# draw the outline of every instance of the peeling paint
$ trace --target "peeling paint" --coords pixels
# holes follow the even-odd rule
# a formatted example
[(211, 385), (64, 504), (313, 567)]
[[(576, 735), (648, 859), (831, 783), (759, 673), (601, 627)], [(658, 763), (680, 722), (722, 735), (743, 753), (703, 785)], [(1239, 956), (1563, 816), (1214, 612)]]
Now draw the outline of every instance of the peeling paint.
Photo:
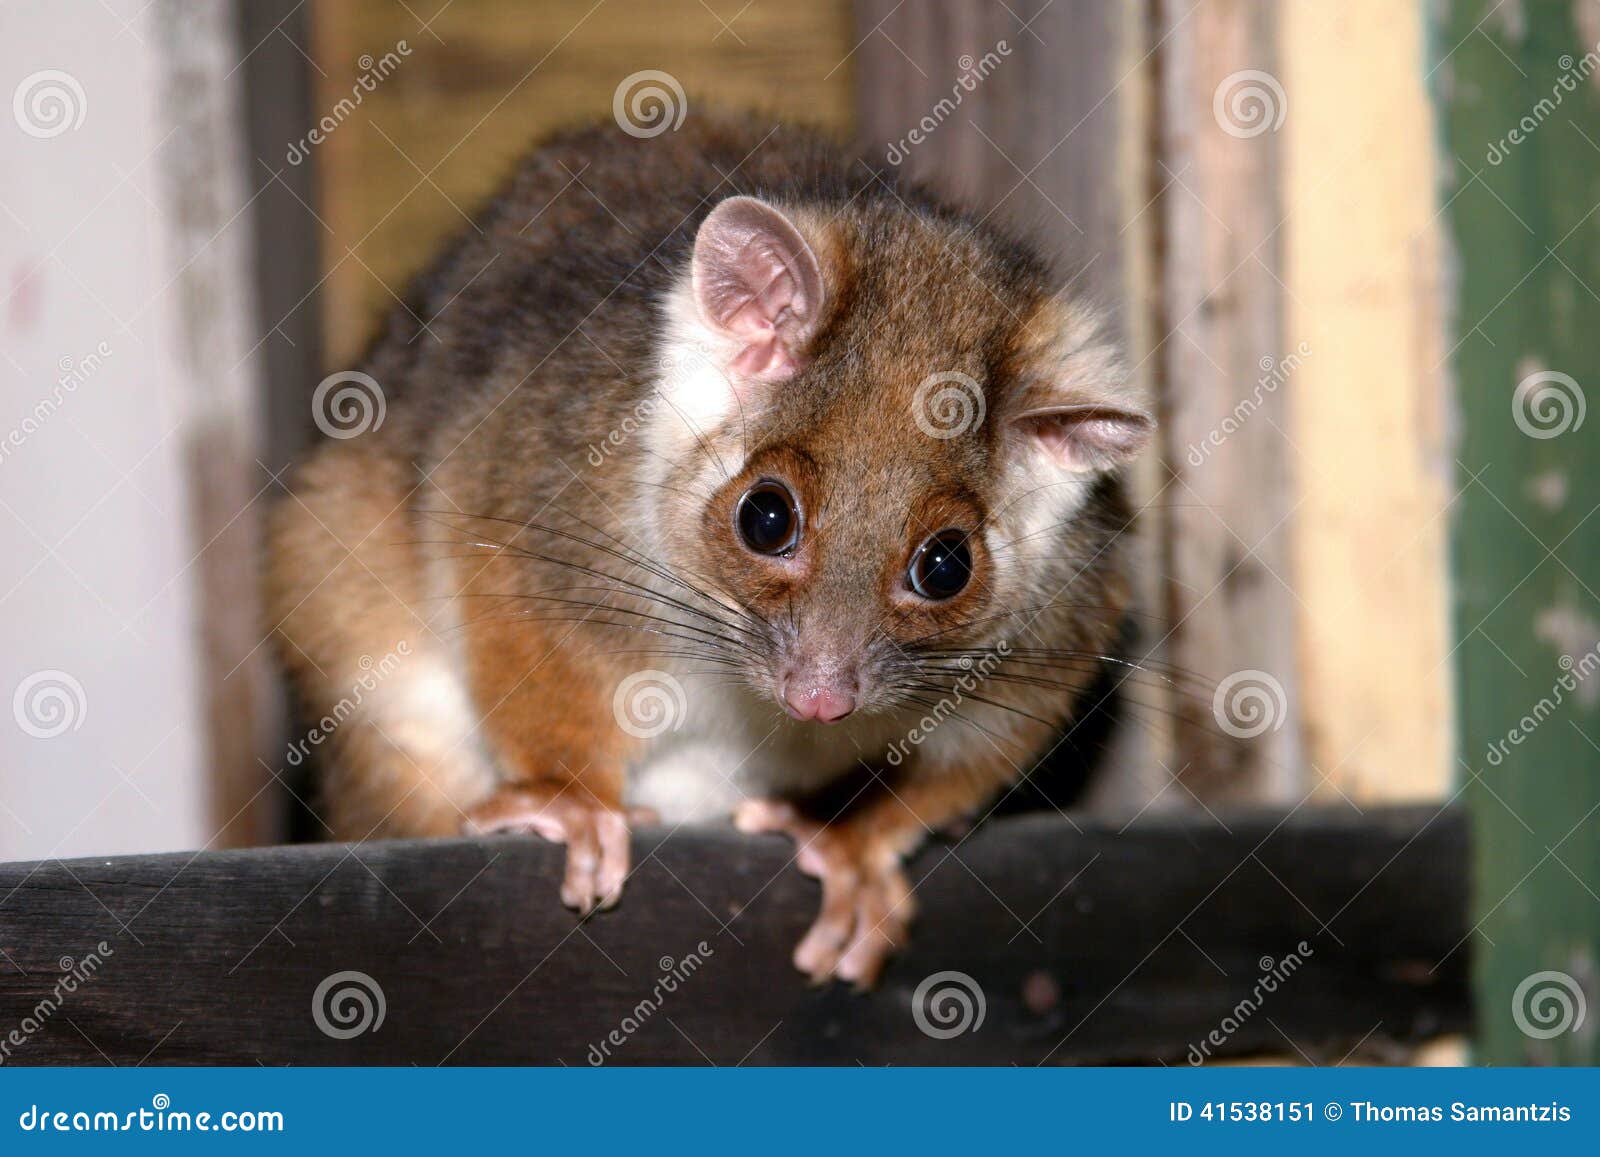
[[(1534, 622), (1535, 637), (1552, 645), (1562, 655), (1574, 659), (1600, 646), (1600, 622), (1569, 603), (1545, 608), (1539, 613)], [(1593, 710), (1600, 701), (1600, 686), (1588, 681), (1579, 684), (1576, 693), (1577, 702), (1587, 710)]]
[(1498, 27), (1503, 38), (1509, 45), (1516, 46), (1521, 45), (1526, 38), (1527, 26), (1526, 14), (1521, 0), (1503, 0), (1492, 10), (1491, 17)]
[(1566, 473), (1559, 470), (1551, 470), (1531, 477), (1526, 482), (1526, 492), (1532, 501), (1546, 511), (1556, 511), (1564, 505), (1568, 491), (1568, 481)]
[[(1600, 6), (1592, 3), (1574, 3), (1572, 7), (1573, 19), (1580, 43), (1586, 48), (1592, 49), (1600, 44)], [(1600, 75), (1590, 75), (1590, 81), (1600, 88)]]

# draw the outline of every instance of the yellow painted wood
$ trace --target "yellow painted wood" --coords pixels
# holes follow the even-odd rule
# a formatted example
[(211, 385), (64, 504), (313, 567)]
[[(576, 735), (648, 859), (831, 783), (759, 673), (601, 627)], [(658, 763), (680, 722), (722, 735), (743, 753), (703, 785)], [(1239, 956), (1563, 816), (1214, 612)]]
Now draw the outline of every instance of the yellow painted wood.
[(319, 212), (326, 222), (323, 297), (330, 367), (346, 367), (360, 352), (409, 280), (508, 173), (515, 160), (540, 135), (564, 124), (609, 117), (618, 83), (640, 70), (664, 70), (682, 84), (691, 116), (702, 102), (771, 110), (776, 116), (847, 129), (852, 125), (854, 43), (848, 0), (812, 2), (707, 0), (455, 0), (341, 0), (315, 5), (313, 58), (319, 69), (313, 115), (329, 116), (391, 52), (399, 63), (371, 87), (312, 151), (319, 170)]
[(1452, 685), (1447, 590), (1447, 541), (1451, 459), (1445, 440), (1440, 241), (1434, 131), (1426, 88), (1423, 4), (1360, 0), (1338, 5), (1296, 0), (1282, 9), (1280, 77), (1286, 95), (1284, 265), (1287, 355), (1303, 340), (1308, 350), (1288, 376), (1291, 461), (1300, 503), (1293, 517), (1294, 588), (1300, 604), (1301, 707), (1309, 759), (1332, 782), (1319, 789), (1330, 798), (1338, 790), (1359, 801), (1429, 798), (1446, 794), (1453, 777)]

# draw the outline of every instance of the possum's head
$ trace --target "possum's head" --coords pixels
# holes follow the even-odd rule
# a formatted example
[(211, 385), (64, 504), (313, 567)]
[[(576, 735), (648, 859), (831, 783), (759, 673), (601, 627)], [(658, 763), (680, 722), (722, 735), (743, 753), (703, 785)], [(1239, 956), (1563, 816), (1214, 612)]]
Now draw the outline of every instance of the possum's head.
[(841, 206), (781, 205), (739, 195), (720, 202), (699, 227), (688, 269), (665, 304), (661, 398), (651, 437), (654, 514), (664, 561), (712, 587), (731, 611), (740, 642), (728, 652), (748, 682), (798, 719), (828, 722), (917, 702), (931, 687), (929, 656), (967, 655), (1028, 630), (1030, 615), (1070, 597), (1075, 576), (1094, 566), (1092, 535), (1099, 481), (1143, 447), (1154, 428), (1151, 410), (1089, 312), (1054, 290), (1042, 262), (1015, 243), (956, 218), (880, 196)]

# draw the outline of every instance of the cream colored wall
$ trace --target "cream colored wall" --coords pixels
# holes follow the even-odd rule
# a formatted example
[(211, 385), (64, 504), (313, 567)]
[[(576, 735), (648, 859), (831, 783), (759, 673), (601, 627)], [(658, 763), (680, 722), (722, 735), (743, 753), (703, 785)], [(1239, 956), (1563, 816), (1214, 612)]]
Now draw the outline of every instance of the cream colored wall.
[(1307, 751), (1315, 768), (1356, 801), (1440, 798), (1449, 792), (1454, 768), (1446, 542), (1451, 466), (1447, 437), (1441, 313), (1440, 177), (1425, 75), (1425, 6), (1419, 2), (1293, 0), (1282, 9), (1280, 76), (1289, 103), (1285, 124), (1285, 303), (1289, 344), (1304, 340), (1311, 351), (1291, 377), (1290, 435), (1302, 504), (1293, 520)]

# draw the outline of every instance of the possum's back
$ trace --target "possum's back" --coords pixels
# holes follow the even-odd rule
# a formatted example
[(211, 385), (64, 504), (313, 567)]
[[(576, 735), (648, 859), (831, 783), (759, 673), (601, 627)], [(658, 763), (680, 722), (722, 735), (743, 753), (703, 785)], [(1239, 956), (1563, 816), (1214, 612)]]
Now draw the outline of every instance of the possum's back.
[[(392, 397), (448, 393), (459, 404), (463, 389), (503, 389), (507, 379), (533, 387), (552, 361), (607, 361), (631, 376), (648, 358), (657, 305), (675, 270), (682, 270), (699, 224), (719, 199), (736, 194), (840, 204), (867, 196), (919, 196), (881, 182), (867, 165), (844, 158), (837, 148), (810, 131), (775, 126), (752, 117), (704, 115), (656, 138), (635, 138), (606, 123), (562, 133), (542, 143), (521, 160), (508, 183), (415, 286), (404, 307), (394, 308), (367, 366)], [(434, 408), (418, 396), (412, 404), (424, 429)], [(604, 334), (604, 350), (592, 350), (579, 334)]]

